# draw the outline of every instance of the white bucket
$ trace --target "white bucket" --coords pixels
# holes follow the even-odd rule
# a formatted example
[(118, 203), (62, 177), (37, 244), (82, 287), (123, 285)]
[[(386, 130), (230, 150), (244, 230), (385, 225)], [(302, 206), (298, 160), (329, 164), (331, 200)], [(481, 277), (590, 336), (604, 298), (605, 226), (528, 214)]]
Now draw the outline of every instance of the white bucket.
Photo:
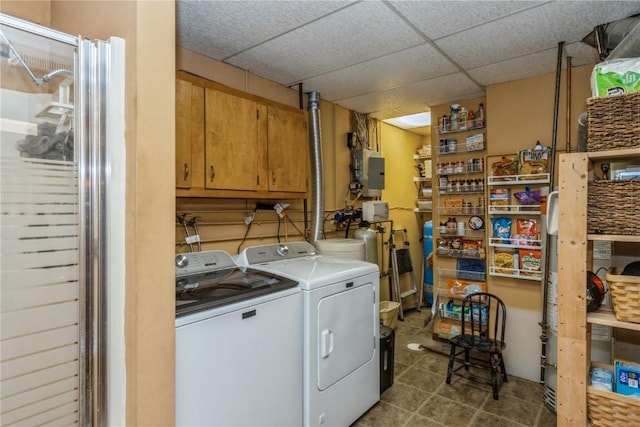
[(335, 239), (317, 240), (314, 245), (320, 254), (336, 256), (342, 258), (347, 258), (365, 261), (365, 241), (358, 239), (337, 238)]

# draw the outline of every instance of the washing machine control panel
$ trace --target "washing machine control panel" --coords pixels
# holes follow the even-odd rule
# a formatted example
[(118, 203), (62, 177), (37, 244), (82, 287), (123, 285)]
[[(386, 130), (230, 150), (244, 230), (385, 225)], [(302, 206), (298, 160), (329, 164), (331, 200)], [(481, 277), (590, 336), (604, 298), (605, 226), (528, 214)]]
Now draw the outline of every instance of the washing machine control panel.
[(232, 258), (227, 252), (219, 250), (210, 251), (194, 252), (177, 254), (175, 258), (176, 277), (208, 271), (218, 270), (226, 268), (235, 267), (236, 265)]
[(239, 265), (251, 265), (285, 259), (289, 259), (318, 254), (315, 247), (307, 242), (290, 242), (285, 244), (275, 244), (263, 245), (246, 248), (237, 258)]

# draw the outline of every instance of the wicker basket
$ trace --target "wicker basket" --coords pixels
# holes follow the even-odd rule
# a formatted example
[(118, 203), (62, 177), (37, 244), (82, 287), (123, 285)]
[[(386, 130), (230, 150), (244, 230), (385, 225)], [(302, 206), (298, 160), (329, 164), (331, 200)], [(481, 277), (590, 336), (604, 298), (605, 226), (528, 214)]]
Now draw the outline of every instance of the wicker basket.
[(624, 268), (618, 267), (611, 267), (606, 274), (606, 278), (611, 295), (613, 307), (617, 320), (622, 321), (636, 323), (640, 323), (640, 276), (636, 276), (620, 275)]
[[(639, 398), (602, 390), (589, 386), (587, 389), (587, 402), (588, 416), (591, 421), (591, 427), (616, 427), (637, 425), (640, 415), (640, 400)], [(607, 367), (612, 370), (611, 366)], [(594, 362), (594, 366), (598, 364)]]
[(379, 304), (379, 312), (380, 320), (383, 325), (391, 328), (396, 330), (399, 310), (400, 308), (400, 304), (396, 302), (392, 301), (381, 301)]
[(611, 181), (602, 180), (589, 182), (588, 186), (587, 223), (588, 233), (593, 234), (636, 235), (640, 235), (640, 222), (637, 217), (640, 204), (640, 181)]
[(605, 97), (594, 97), (587, 100), (588, 121), (587, 126), (587, 151), (598, 151), (640, 147), (640, 92)]

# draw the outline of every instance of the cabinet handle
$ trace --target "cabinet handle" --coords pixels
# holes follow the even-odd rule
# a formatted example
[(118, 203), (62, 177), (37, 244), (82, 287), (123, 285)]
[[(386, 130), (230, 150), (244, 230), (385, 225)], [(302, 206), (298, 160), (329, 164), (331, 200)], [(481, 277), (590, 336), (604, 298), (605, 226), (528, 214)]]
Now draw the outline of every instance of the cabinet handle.
[(189, 168), (187, 163), (184, 163), (184, 169), (183, 180), (185, 180), (186, 181), (189, 175)]
[(214, 182), (213, 181), (215, 177), (215, 170), (213, 165), (211, 165), (210, 168), (210, 181)]
[(275, 172), (276, 171), (272, 172), (272, 184), (274, 184), (275, 186), (276, 180), (276, 176)]

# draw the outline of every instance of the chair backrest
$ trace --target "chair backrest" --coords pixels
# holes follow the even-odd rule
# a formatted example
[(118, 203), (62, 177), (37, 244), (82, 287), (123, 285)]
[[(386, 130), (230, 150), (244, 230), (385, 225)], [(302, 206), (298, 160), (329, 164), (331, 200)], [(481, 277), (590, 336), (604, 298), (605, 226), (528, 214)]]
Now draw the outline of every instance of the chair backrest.
[(506, 324), (506, 306), (500, 298), (492, 294), (485, 292), (478, 292), (467, 295), (463, 300), (462, 307), (462, 315), (461, 333), (469, 335), (477, 335), (501, 341), (504, 341), (504, 337)]

